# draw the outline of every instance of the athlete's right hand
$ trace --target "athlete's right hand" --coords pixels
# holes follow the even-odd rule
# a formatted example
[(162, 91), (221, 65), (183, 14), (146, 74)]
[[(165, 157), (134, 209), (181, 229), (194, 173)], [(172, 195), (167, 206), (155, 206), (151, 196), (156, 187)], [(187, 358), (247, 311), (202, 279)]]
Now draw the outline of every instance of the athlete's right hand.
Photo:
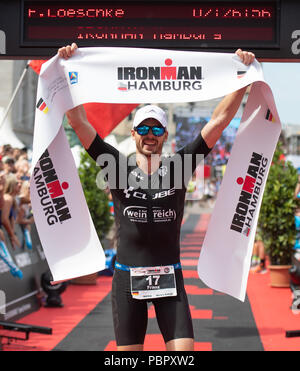
[(68, 59), (73, 56), (75, 52), (78, 47), (76, 43), (72, 43), (71, 45), (68, 45), (64, 47), (58, 49), (58, 54), (61, 58)]

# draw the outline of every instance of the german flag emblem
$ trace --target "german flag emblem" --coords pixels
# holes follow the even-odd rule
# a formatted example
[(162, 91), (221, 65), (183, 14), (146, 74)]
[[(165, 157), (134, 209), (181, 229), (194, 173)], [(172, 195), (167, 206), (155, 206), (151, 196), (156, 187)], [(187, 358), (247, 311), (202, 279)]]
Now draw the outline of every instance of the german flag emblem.
[(41, 111), (46, 114), (47, 112), (48, 114), (48, 110), (49, 110), (46, 104), (42, 98), (40, 98), (36, 106), (36, 108), (37, 108)]
[(237, 78), (239, 78), (239, 79), (243, 77), (244, 77), (244, 76), (246, 73), (246, 71), (239, 70), (241, 71), (237, 71)]
[(270, 110), (268, 108), (267, 112), (266, 117), (265, 116), (266, 120), (273, 122), (275, 122), (275, 119), (272, 114)]
[(118, 90), (123, 91), (127, 91), (128, 90), (126, 85), (124, 83), (120, 83), (118, 89)]

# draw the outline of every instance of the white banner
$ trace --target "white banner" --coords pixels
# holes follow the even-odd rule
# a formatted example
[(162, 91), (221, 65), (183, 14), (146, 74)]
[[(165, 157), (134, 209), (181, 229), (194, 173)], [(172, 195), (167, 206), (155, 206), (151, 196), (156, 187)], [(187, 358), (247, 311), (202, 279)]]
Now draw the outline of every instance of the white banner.
[(263, 192), (274, 152), (281, 130), (281, 126), (270, 88), (262, 82), (256, 82), (252, 87), (241, 121), (240, 125), (230, 156), (203, 244), (198, 265), (198, 272), (201, 279), (210, 287), (233, 296), (244, 302), (256, 229)]
[(105, 258), (88, 211), (72, 156), (61, 124), (66, 111), (80, 104), (91, 102), (116, 103), (167, 103), (200, 101), (221, 97), (255, 82), (250, 94), (208, 230), (199, 260), (199, 276), (209, 286), (244, 300), (252, 248), (260, 204), (269, 166), (281, 130), (281, 126), (271, 91), (264, 81), (261, 68), (257, 61), (246, 67), (235, 54), (230, 54), (144, 49), (114, 48), (83, 48), (77, 50), (74, 56), (67, 61), (56, 56), (42, 66), (38, 87), (33, 153), (33, 174), (31, 180), (31, 196), (36, 223), (46, 256), (55, 281), (68, 279), (103, 269)]

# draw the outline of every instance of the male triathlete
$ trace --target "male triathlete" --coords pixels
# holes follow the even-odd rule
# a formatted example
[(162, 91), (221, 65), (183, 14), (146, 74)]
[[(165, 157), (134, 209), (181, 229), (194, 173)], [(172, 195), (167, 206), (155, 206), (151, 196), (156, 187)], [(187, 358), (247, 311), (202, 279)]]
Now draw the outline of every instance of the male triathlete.
[[(88, 121), (83, 107), (79, 106), (66, 113), (70, 124), (77, 134), (79, 139), (92, 158), (101, 162), (105, 169), (104, 162), (111, 158), (116, 165), (115, 171), (116, 177), (111, 179), (111, 183), (115, 183), (111, 188), (114, 204), (115, 218), (118, 232), (117, 259), (112, 288), (112, 300), (114, 327), (118, 350), (142, 350), (147, 326), (147, 302), (151, 301), (155, 308), (158, 323), (168, 350), (193, 350), (194, 344), (193, 327), (180, 264), (180, 229), (183, 213), (186, 188), (186, 168), (185, 155), (192, 160), (190, 177), (197, 164), (196, 154), (207, 155), (237, 112), (246, 89), (245, 87), (223, 98), (214, 111), (210, 120), (205, 126), (198, 137), (177, 153), (177, 161), (173, 162), (172, 157), (162, 158), (162, 147), (168, 136), (166, 113), (157, 106), (147, 105), (138, 110), (134, 119), (131, 134), (136, 143), (136, 158), (134, 162), (125, 163), (117, 150), (102, 140)], [(58, 49), (59, 56), (66, 59), (72, 56), (77, 48), (76, 44)], [(236, 53), (245, 65), (252, 63), (255, 54), (238, 49)], [(125, 177), (128, 182), (120, 186)], [(107, 173), (109, 182), (111, 171)]]

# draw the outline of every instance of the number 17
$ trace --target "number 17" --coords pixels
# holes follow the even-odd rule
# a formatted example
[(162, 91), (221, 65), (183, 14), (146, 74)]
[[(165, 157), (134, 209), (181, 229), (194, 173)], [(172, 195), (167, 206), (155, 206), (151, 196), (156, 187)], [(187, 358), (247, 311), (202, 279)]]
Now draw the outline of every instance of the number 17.
[(154, 280), (154, 286), (157, 286), (158, 285), (158, 281), (160, 277), (159, 275), (154, 275), (152, 276), (153, 275), (149, 276), (146, 278), (146, 282), (147, 280), (150, 287), (151, 286), (153, 285), (153, 282), (152, 277)]

